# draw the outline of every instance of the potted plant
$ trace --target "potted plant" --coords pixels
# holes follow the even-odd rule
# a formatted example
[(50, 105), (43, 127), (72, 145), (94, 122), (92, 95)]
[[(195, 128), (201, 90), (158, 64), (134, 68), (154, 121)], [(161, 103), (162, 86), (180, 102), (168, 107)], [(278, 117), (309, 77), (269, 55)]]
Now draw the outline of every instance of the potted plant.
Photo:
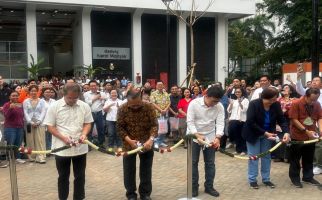
[(28, 75), (29, 79), (33, 79), (37, 80), (40, 71), (47, 70), (51, 69), (51, 67), (41, 67), (41, 66), (44, 62), (44, 58), (39, 58), (36, 64), (35, 61), (35, 60), (32, 54), (30, 54), (31, 59), (30, 66), (28, 66), (20, 68), (20, 70), (23, 70), (28, 72)]

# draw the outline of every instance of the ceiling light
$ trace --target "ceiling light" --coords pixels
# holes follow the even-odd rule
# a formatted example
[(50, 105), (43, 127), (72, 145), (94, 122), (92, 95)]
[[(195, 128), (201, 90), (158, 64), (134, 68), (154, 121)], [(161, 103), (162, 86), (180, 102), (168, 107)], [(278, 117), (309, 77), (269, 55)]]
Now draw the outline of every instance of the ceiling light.
[(2, 27), (4, 26), (0, 26), (0, 29), (4, 28)]
[(58, 13), (58, 10), (54, 10), (54, 13)]
[(44, 31), (47, 29), (44, 27), (41, 29)]
[(65, 16), (69, 15), (67, 14), (69, 13), (64, 13)]
[(51, 24), (49, 23), (51, 22), (47, 21), (47, 25)]
[(12, 13), (15, 11), (13, 10), (9, 11)]
[(44, 15), (47, 13), (45, 12), (40, 13), (43, 15)]

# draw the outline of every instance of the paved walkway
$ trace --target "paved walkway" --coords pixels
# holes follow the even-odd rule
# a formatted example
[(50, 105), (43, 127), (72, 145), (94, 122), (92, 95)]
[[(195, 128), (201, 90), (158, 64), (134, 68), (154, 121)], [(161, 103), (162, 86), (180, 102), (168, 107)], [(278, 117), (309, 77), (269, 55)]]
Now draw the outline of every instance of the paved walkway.
[[(272, 163), (272, 181), (277, 185), (276, 189), (267, 188), (260, 184), (260, 190), (253, 190), (248, 187), (246, 176), (247, 168), (247, 162), (242, 160), (233, 159), (217, 152), (216, 157), (216, 169), (215, 187), (220, 193), (220, 198), (216, 199), (229, 200), (239, 199), (246, 200), (255, 200), (259, 199), (268, 200), (274, 199), (289, 200), (297, 199), (306, 200), (322, 200), (322, 192), (316, 187), (310, 185), (304, 184), (304, 188), (300, 189), (292, 187), (288, 175), (288, 164), (282, 163)], [(86, 173), (86, 200), (121, 200), (125, 199), (125, 192), (123, 184), (122, 162), (122, 158), (117, 158), (93, 151), (88, 154), (87, 170)], [(154, 158), (153, 177), (153, 191), (151, 196), (153, 200), (174, 200), (185, 197), (186, 187), (186, 151), (181, 147), (174, 152), (161, 155), (162, 154), (156, 153)], [(33, 163), (18, 164), (17, 169), (19, 192), (19, 196), (21, 200), (57, 200), (57, 174), (53, 157), (51, 157), (45, 165)], [(0, 199), (6, 200), (11, 199), (9, 169), (4, 169), (0, 168)], [(203, 192), (203, 182), (200, 182), (200, 193), (198, 198), (204, 200), (215, 199)], [(201, 164), (199, 168), (201, 174), (200, 179), (204, 181), (203, 165)], [(322, 182), (322, 174), (315, 178)]]

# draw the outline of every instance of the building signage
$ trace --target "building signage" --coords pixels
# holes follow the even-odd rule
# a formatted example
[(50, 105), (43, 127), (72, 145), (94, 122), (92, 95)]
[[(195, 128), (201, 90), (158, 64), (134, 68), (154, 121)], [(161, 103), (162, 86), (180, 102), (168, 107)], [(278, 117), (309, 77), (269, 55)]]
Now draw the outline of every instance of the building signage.
[(130, 48), (126, 48), (108, 47), (93, 47), (93, 59), (97, 59), (116, 60), (130, 60)]

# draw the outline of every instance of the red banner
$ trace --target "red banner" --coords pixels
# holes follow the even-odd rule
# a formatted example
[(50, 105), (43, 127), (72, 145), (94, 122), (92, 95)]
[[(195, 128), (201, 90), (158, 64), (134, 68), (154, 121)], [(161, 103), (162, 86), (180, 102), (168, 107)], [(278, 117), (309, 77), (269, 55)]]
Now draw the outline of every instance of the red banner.
[(151, 87), (151, 88), (155, 88), (156, 86), (156, 79), (147, 79), (146, 81), (150, 83)]
[(168, 87), (168, 73), (166, 72), (161, 72), (160, 75), (160, 80), (163, 81), (164, 85), (164, 87), (167, 91)]

